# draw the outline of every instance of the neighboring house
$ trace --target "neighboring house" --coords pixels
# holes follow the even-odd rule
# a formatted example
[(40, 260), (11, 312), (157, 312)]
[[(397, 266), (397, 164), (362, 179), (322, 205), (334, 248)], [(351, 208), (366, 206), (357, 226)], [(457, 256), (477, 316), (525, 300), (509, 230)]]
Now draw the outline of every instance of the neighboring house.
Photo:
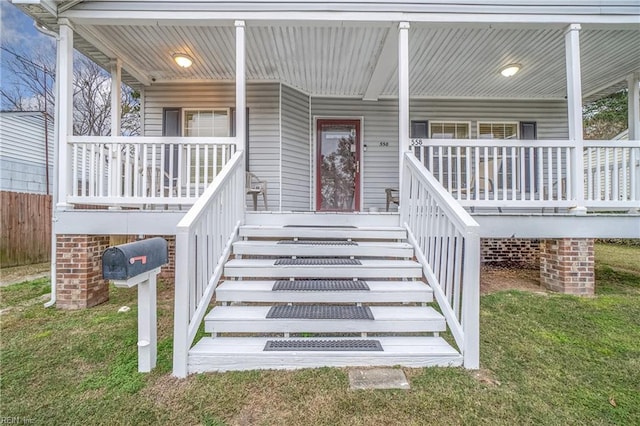
[[(167, 236), (175, 278), (174, 374), (181, 377), (193, 372), (236, 369), (363, 365), (450, 365), (479, 366), (479, 273), (481, 256), (539, 256), (542, 283), (552, 290), (580, 294), (593, 294), (593, 239), (597, 237), (640, 238), (640, 154), (639, 93), (640, 1), (500, 1), (496, 0), (415, 2), (367, 1), (241, 1), (152, 2), (13, 0), (41, 24), (58, 33), (59, 180), (55, 231), (58, 243), (55, 294), (60, 308), (83, 308), (107, 301), (109, 289), (99, 274), (100, 255), (110, 234)], [(113, 73), (113, 137), (71, 136), (72, 51), (74, 46)], [(582, 141), (582, 102), (623, 88), (630, 87), (630, 141)], [(117, 137), (120, 81), (141, 90), (143, 137)], [(611, 150), (624, 152), (618, 175), (605, 171), (602, 179), (588, 180), (587, 159)], [(267, 195), (254, 213), (251, 194)], [(209, 336), (193, 342), (203, 320)], [(455, 345), (438, 336), (449, 329)], [(424, 305), (433, 300), (442, 314)], [(215, 293), (216, 307), (208, 309)]]
[(6, 191), (23, 192), (42, 194), (50, 194), (53, 189), (53, 162), (55, 147), (53, 122), (52, 118), (46, 119), (44, 112), (24, 112), (2, 111), (0, 115), (0, 190)]
[(0, 115), (0, 205), (2, 224), (0, 243), (0, 264), (4, 267), (16, 266), (50, 261), (51, 252), (51, 196), (53, 189), (53, 164), (55, 144), (53, 120), (46, 117), (43, 112), (14, 112), (2, 111)]

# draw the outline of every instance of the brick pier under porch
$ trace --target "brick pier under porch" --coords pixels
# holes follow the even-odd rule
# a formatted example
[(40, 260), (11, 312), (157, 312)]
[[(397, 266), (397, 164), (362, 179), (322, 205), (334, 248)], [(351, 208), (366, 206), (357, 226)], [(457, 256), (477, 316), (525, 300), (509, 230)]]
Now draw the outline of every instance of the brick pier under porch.
[[(102, 279), (102, 254), (109, 246), (137, 240), (135, 236), (130, 235), (113, 239), (108, 235), (70, 235), (62, 234), (57, 236), (56, 243), (56, 307), (69, 310), (89, 308), (105, 302), (109, 300), (109, 282)], [(169, 253), (169, 263), (162, 268), (159, 277), (173, 283), (175, 267), (175, 236), (161, 236), (167, 240)]]
[(593, 295), (595, 290), (594, 257), (594, 238), (564, 238), (562, 239), (549, 239), (541, 241), (540, 250), (540, 274), (541, 284), (550, 290), (566, 294), (583, 295)]

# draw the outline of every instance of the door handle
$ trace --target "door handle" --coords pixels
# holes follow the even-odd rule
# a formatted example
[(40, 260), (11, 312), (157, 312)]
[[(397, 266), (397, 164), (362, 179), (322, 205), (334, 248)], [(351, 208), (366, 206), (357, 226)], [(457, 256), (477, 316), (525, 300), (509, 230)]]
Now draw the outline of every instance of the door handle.
[(356, 173), (360, 173), (360, 162), (358, 159), (356, 162)]

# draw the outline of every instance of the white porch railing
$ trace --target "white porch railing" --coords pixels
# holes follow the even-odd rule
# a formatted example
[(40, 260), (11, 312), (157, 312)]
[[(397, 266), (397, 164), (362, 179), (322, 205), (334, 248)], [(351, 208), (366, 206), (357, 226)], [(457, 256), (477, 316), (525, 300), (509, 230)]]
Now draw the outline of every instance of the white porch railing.
[(585, 141), (583, 158), (585, 174), (585, 202), (587, 206), (595, 208), (608, 208), (615, 206), (634, 208), (640, 208), (640, 142), (614, 140), (616, 141)]
[[(592, 208), (626, 209), (640, 206), (640, 197), (638, 189), (640, 176), (640, 141), (585, 141), (579, 147), (572, 141), (531, 140), (448, 140), (412, 139), (414, 154), (462, 206), (469, 207), (490, 207), (503, 208), (510, 207), (569, 208), (578, 206)], [(575, 155), (575, 149), (583, 149), (583, 155)], [(579, 198), (584, 193), (584, 199)]]
[(174, 343), (173, 352), (173, 376), (184, 377), (188, 374), (188, 352), (208, 307), (218, 282), (223, 272), (224, 264), (230, 255), (232, 244), (237, 238), (239, 227), (243, 220), (244, 208), (244, 156), (242, 151), (237, 151), (210, 185), (178, 224), (176, 238), (175, 273)]
[(168, 137), (79, 137), (69, 137), (71, 165), (67, 202), (74, 204), (126, 205), (172, 204), (192, 204), (196, 201), (227, 163), (235, 151), (236, 138)]
[(479, 225), (417, 159), (408, 151), (404, 157), (402, 176), (403, 188), (400, 202), (401, 210), (401, 224), (407, 228), (409, 242), (414, 246), (417, 259), (421, 263), (425, 277), (432, 289), (458, 347), (463, 355), (464, 367), (471, 369), (479, 369), (479, 287), (480, 253)]

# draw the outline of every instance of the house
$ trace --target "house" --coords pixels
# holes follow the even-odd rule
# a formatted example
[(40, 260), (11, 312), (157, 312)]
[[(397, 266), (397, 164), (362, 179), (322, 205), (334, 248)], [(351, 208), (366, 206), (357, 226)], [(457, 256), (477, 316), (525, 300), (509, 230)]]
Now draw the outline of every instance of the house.
[[(193, 372), (261, 368), (294, 368), (330, 365), (463, 365), (471, 369), (479, 367), (479, 270), (482, 244), (485, 251), (539, 252), (542, 283), (553, 290), (581, 294), (593, 293), (593, 239), (599, 237), (640, 238), (640, 138), (638, 81), (640, 69), (640, 1), (470, 1), (395, 2), (385, 1), (199, 1), (195, 2), (13, 0), (39, 23), (58, 34), (58, 151), (56, 295), (58, 307), (83, 308), (108, 299), (108, 286), (100, 277), (99, 258), (109, 234), (169, 236), (175, 273), (174, 375), (181, 377)], [(72, 52), (75, 47), (113, 73), (112, 137), (71, 136)], [(629, 87), (630, 141), (583, 141), (581, 109), (585, 100)], [(141, 89), (143, 137), (118, 137), (120, 81)], [(619, 152), (623, 160), (595, 175), (586, 170), (605, 151)], [(265, 191), (265, 186), (246, 186), (250, 172), (266, 186), (266, 202), (254, 204), (248, 193)], [(454, 345), (439, 336), (448, 329)], [(195, 339), (202, 322), (207, 336)]]
[(55, 144), (53, 120), (40, 111), (0, 111), (0, 216), (2, 220), (2, 229), (0, 229), (0, 266), (7, 267), (46, 262), (50, 261), (51, 245), (51, 194), (53, 190), (53, 169)]
[(54, 133), (52, 118), (47, 119), (44, 112), (23, 111), (25, 112), (3, 111), (0, 114), (0, 190), (4, 191), (23, 192), (38, 194), (50, 194), (53, 188)]

